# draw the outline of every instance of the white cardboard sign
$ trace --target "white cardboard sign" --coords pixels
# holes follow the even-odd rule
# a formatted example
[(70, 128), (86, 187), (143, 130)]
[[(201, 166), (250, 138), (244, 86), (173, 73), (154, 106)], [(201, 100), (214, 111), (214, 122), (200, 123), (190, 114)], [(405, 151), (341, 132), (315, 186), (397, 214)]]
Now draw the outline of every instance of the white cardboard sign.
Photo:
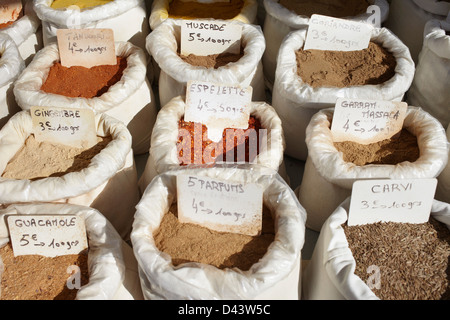
[(338, 98), (335, 105), (331, 129), (334, 142), (351, 141), (363, 144), (368, 144), (387, 139), (391, 137), (402, 129), (407, 109), (407, 103), (401, 102), (355, 99)]
[(262, 226), (262, 188), (255, 183), (244, 184), (227, 180), (215, 179), (193, 175), (177, 175), (177, 196), (178, 218), (182, 223), (192, 223), (200, 225), (216, 231), (225, 232), (237, 233), (255, 236), (260, 234)]
[(8, 23), (8, 22), (12, 21), (16, 21), (19, 17), (22, 10), (22, 4), (21, 0), (2, 0), (0, 3), (0, 24)]
[(183, 20), (181, 26), (181, 54), (186, 56), (190, 54), (201, 56), (205, 56), (227, 52), (236, 54), (240, 54), (240, 45), (242, 34), (242, 26), (236, 23), (223, 21), (203, 20)]
[(48, 257), (53, 257), (79, 253), (88, 247), (85, 224), (84, 218), (74, 215), (11, 215), (7, 217), (7, 221), (10, 233), (10, 238), (13, 250), (15, 256), (26, 255), (40, 255)]
[(93, 146), (97, 143), (97, 136), (95, 124), (95, 116), (93, 110), (89, 109), (65, 108), (41, 107), (33, 106), (31, 112), (33, 131), (36, 141), (40, 142), (45, 141), (71, 146), (71, 147), (87, 149)]
[(353, 21), (314, 14), (310, 18), (304, 46), (304, 50), (316, 49), (317, 50), (342, 51), (356, 51), (366, 49), (368, 46), (370, 41), (373, 28), (371, 24)]
[(360, 180), (353, 183), (351, 199), (348, 220), (348, 226), (367, 224), (379, 222), (414, 223), (424, 223), (428, 221), (437, 184), (437, 179), (413, 179), (391, 180), (387, 179), (367, 180)]
[(187, 85), (186, 96), (186, 105), (184, 119), (187, 121), (199, 122), (207, 126), (208, 130), (208, 138), (216, 143), (222, 139), (223, 130), (227, 128), (247, 129), (250, 115), (250, 105), (252, 97), (252, 87), (242, 87), (238, 85), (232, 85), (200, 81), (189, 81)]

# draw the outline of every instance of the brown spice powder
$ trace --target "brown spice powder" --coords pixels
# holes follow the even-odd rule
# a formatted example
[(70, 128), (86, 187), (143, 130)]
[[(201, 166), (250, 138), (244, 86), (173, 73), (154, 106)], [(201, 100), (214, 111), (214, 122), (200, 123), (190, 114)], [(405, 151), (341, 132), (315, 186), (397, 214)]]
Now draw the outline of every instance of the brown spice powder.
[(0, 248), (0, 256), (4, 265), (4, 271), (1, 278), (0, 300), (75, 300), (78, 289), (69, 289), (66, 284), (71, 275), (67, 271), (68, 266), (77, 265), (80, 269), (80, 274), (81, 286), (86, 285), (89, 281), (87, 257), (88, 257), (87, 250), (77, 255), (67, 255), (51, 258), (38, 255), (29, 255), (14, 257), (13, 251), (10, 243)]
[(241, 49), (241, 53), (237, 54), (230, 53), (226, 52), (225, 53), (203, 56), (199, 56), (192, 54), (187, 55), (189, 56), (178, 54), (181, 59), (186, 62), (194, 66), (199, 66), (207, 68), (212, 68), (216, 69), (226, 65), (232, 62), (237, 62), (243, 56), (243, 52)]
[(95, 66), (91, 68), (87, 68), (79, 66), (68, 67), (63, 67), (60, 62), (56, 62), (50, 69), (46, 80), (40, 89), (47, 93), (51, 93), (71, 97), (78, 97), (89, 98), (98, 97), (108, 91), (109, 87), (121, 80), (123, 72), (127, 66), (127, 60), (123, 57), (117, 57), (117, 65), (107, 65)]
[(368, 273), (368, 267), (374, 265), (379, 267), (381, 278), (379, 290), (373, 287), (372, 291), (382, 300), (450, 300), (450, 231), (445, 225), (430, 217), (429, 222), (424, 224), (409, 224), (405, 223), (381, 222), (373, 224), (353, 226), (342, 225), (356, 264), (355, 274), (367, 283), (372, 273)]
[(249, 270), (251, 266), (259, 261), (267, 251), (270, 244), (274, 241), (275, 235), (274, 223), (270, 211), (264, 207), (263, 214), (262, 231), (260, 236), (250, 236), (232, 233), (227, 233), (217, 232), (194, 224), (186, 223), (179, 223), (177, 215), (177, 205), (176, 203), (171, 206), (169, 211), (164, 215), (160, 226), (154, 233), (155, 244), (159, 250), (166, 253), (172, 257), (172, 265), (177, 266), (183, 263), (192, 262), (197, 262), (214, 266), (221, 269), (230, 268), (237, 268), (243, 271)]
[(346, 52), (342, 51), (306, 50), (301, 49), (296, 51), (297, 67), (297, 73), (305, 83), (313, 87), (343, 87), (363, 85), (374, 85), (383, 83), (392, 78), (395, 74), (396, 61), (394, 56), (384, 48), (374, 42), (370, 42), (367, 49)]
[(314, 14), (317, 14), (340, 18), (359, 15), (365, 13), (370, 3), (366, 0), (280, 0), (279, 3), (286, 8), (296, 13), (296, 14), (310, 17)]
[(417, 142), (417, 138), (406, 129), (402, 129), (399, 134), (393, 136), (393, 137), (378, 142), (365, 145), (350, 141), (339, 142), (335, 142), (334, 145), (338, 151), (343, 153), (343, 157), (344, 161), (353, 163), (359, 166), (363, 166), (369, 164), (389, 164), (394, 165), (405, 161), (414, 162), (420, 157), (420, 150)]
[(205, 19), (210, 18), (214, 19), (227, 20), (232, 19), (239, 15), (244, 5), (244, 0), (231, 0), (228, 2), (204, 3), (194, 1), (172, 0), (169, 5), (168, 10), (169, 18), (176, 19), (184, 19), (188, 20), (199, 19)]
[(23, 179), (36, 180), (48, 177), (57, 177), (62, 176), (70, 172), (77, 172), (87, 167), (94, 156), (101, 152), (112, 139), (111, 137), (98, 137), (98, 143), (92, 147), (85, 150), (59, 144), (54, 144), (46, 141), (38, 142), (35, 140), (34, 135), (30, 135), (26, 140), (24, 145), (8, 163), (1, 177), (9, 179)]

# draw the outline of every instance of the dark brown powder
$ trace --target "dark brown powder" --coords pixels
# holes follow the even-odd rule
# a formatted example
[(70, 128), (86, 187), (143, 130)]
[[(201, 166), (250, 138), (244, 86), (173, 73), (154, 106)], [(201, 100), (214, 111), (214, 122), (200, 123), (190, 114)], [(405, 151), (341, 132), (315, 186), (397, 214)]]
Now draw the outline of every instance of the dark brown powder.
[(417, 142), (417, 138), (406, 129), (402, 129), (399, 134), (393, 136), (393, 137), (378, 142), (365, 145), (350, 141), (339, 142), (335, 142), (334, 145), (338, 151), (342, 152), (344, 161), (353, 163), (359, 166), (363, 166), (369, 164), (389, 164), (394, 165), (405, 161), (414, 162), (420, 157), (420, 151)]
[(342, 225), (349, 245), (356, 262), (355, 274), (367, 283), (374, 272), (368, 272), (368, 266), (378, 266), (380, 273), (380, 289), (372, 288), (373, 292), (382, 300), (449, 300), (450, 296), (450, 231), (445, 225), (430, 217), (429, 222), (424, 224), (414, 224), (386, 222), (355, 226)]
[(225, 20), (232, 19), (239, 15), (244, 5), (244, 0), (231, 0), (227, 2), (203, 3), (195, 1), (172, 0), (169, 5), (168, 12), (169, 18), (178, 19), (186, 19), (190, 20), (201, 19), (206, 19), (210, 18), (214, 19)]
[(346, 52), (342, 51), (306, 50), (301, 49), (296, 52), (297, 66), (297, 73), (305, 83), (313, 87), (343, 87), (363, 85), (374, 85), (383, 83), (392, 78), (395, 74), (396, 60), (394, 56), (381, 46), (371, 41), (367, 49)]
[(172, 264), (175, 266), (188, 262), (197, 262), (212, 265), (220, 269), (229, 268), (237, 268), (243, 271), (249, 270), (251, 266), (259, 261), (267, 251), (268, 247), (274, 240), (275, 235), (274, 222), (268, 209), (264, 207), (263, 216), (262, 231), (260, 236), (250, 236), (232, 233), (227, 233), (217, 232), (194, 224), (186, 223), (179, 223), (177, 216), (177, 206), (175, 202), (164, 216), (158, 229), (154, 233), (155, 244), (159, 250), (168, 254), (172, 257)]
[(279, 3), (283, 6), (299, 15), (311, 17), (313, 14), (317, 14), (340, 18), (359, 15), (366, 12), (367, 9), (370, 4), (367, 0), (280, 0)]

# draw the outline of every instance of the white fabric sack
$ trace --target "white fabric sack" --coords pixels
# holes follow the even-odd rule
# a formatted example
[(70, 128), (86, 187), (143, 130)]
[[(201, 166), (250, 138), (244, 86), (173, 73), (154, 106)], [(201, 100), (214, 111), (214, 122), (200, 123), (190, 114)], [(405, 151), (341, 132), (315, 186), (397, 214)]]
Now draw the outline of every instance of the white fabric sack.
[[(449, 153), (449, 161), (446, 166), (442, 172), (438, 177), (438, 182), (435, 199), (445, 202), (450, 203), (450, 150)], [(450, 144), (450, 123), (447, 128), (447, 138)]]
[(372, 34), (371, 41), (375, 42), (393, 54), (397, 63), (394, 76), (386, 82), (376, 85), (349, 86), (344, 88), (330, 87), (322, 87), (314, 88), (304, 82), (297, 73), (297, 64), (295, 52), (303, 47), (306, 35), (306, 30), (297, 30), (290, 33), (283, 42), (279, 52), (274, 89), (272, 93), (272, 104), (282, 121), (286, 142), (286, 154), (300, 160), (305, 160), (308, 152), (305, 142), (305, 129), (313, 115), (320, 109), (334, 107), (337, 98), (354, 98), (372, 100), (401, 101), (405, 93), (409, 88), (413, 79), (415, 68), (407, 47), (394, 35), (387, 28), (374, 28)]
[(300, 202), (308, 212), (307, 227), (318, 232), (323, 223), (340, 203), (351, 194), (352, 186), (354, 181), (368, 179), (402, 179), (437, 178), (447, 164), (449, 147), (444, 128), (436, 119), (421, 109), (414, 107), (408, 107), (403, 127), (416, 137), (420, 152), (420, 157), (414, 162), (405, 161), (394, 165), (376, 164), (360, 166), (344, 161), (341, 153), (334, 146), (330, 125), (333, 115), (334, 109), (325, 109), (318, 112), (312, 119), (306, 130), (306, 141), (309, 152), (305, 165), (303, 179), (296, 191)]
[[(142, 288), (145, 299), (163, 300), (240, 299), (283, 300), (300, 299), (301, 250), (304, 244), (305, 232), (304, 224), (306, 213), (298, 202), (289, 186), (272, 169), (255, 166), (237, 167), (216, 166), (211, 168), (205, 168), (169, 171), (155, 178), (146, 190), (137, 207), (131, 239), (140, 270)], [(221, 270), (210, 265), (193, 262), (174, 268), (168, 255), (159, 251), (155, 245), (152, 234), (158, 227), (164, 214), (169, 210), (171, 204), (176, 201), (176, 176), (181, 173), (196, 174), (213, 178), (260, 184), (263, 188), (263, 202), (271, 211), (275, 221), (275, 239), (264, 256), (247, 271), (243, 272), (235, 268)]]
[(50, 43), (56, 41), (56, 29), (76, 29), (95, 28), (99, 29), (103, 28), (112, 29), (114, 32), (114, 37), (115, 41), (130, 42), (143, 49), (145, 45), (145, 37), (150, 33), (146, 12), (145, 0), (115, 0), (106, 4), (86, 9), (80, 11), (71, 9), (54, 9), (50, 7), (53, 0), (33, 0), (34, 4), (35, 12), (42, 22), (43, 34), (43, 42), (45, 46)]
[(415, 75), (410, 89), (407, 94), (407, 98), (408, 104), (420, 107), (434, 116), (446, 127), (450, 122), (450, 94), (449, 90), (450, 82), (450, 36), (446, 35), (446, 31), (450, 31), (450, 22), (435, 20), (430, 20), (425, 25), (423, 46), (419, 56), (419, 60), (416, 69)]
[[(263, 29), (266, 40), (266, 49), (262, 58), (264, 69), (264, 73), (266, 80), (266, 84), (270, 90), (274, 84), (277, 64), (278, 52), (283, 40), (290, 32), (301, 29), (307, 29), (310, 17), (303, 15), (299, 15), (283, 6), (279, 4), (279, 0), (264, 0), (263, 3), (266, 14), (264, 21), (264, 25)], [(383, 23), (387, 19), (389, 12), (389, 3), (385, 0), (369, 0), (368, 2), (379, 7), (380, 11), (380, 23)], [(353, 21), (366, 22), (373, 14), (371, 13), (367, 13), (356, 16), (343, 18)]]
[(23, 7), (24, 15), (6, 28), (0, 30), (0, 33), (5, 33), (11, 37), (15, 42), (24, 61), (28, 64), (32, 59), (35, 53), (41, 49), (43, 45), (43, 40), (41, 23), (33, 8), (33, 2), (30, 0), (25, 0)]
[[(99, 114), (95, 116), (97, 135), (102, 137), (111, 136), (112, 140), (102, 151), (93, 158), (87, 168), (77, 172), (68, 173), (60, 177), (50, 177), (37, 180), (19, 180), (0, 177), (0, 206), (16, 203), (43, 202), (62, 202), (89, 206), (98, 210), (111, 222), (121, 236), (126, 240), (130, 233), (135, 207), (139, 200), (139, 192), (137, 184), (137, 174), (131, 144), (131, 136), (123, 123), (105, 114)], [(15, 114), (0, 131), (0, 175), (3, 173), (8, 163), (22, 147), (25, 141), (32, 132), (32, 119), (29, 111), (22, 111)]]
[(82, 286), (78, 291), (76, 296), (76, 300), (108, 300), (112, 299), (121, 286), (124, 279), (125, 271), (125, 264), (121, 248), (122, 240), (116, 231), (100, 212), (94, 209), (83, 206), (68, 204), (34, 203), (36, 204), (20, 204), (12, 205), (0, 211), (0, 247), (2, 247), (10, 241), (9, 236), (9, 232), (6, 221), (6, 216), (11, 215), (35, 215), (39, 214), (46, 215), (75, 215), (82, 218), (85, 222), (89, 248), (88, 257), (89, 283)]
[[(152, 135), (152, 140), (148, 159), (143, 173), (139, 181), (139, 186), (142, 193), (155, 176), (165, 172), (179, 167), (177, 144), (179, 134), (178, 123), (184, 115), (186, 103), (184, 96), (180, 96), (174, 98), (159, 111)], [(264, 147), (264, 143), (261, 144), (262, 148), (252, 163), (268, 167), (279, 172), (282, 177), (287, 181), (287, 175), (285, 169), (283, 160), (284, 148), (284, 139), (280, 120), (275, 111), (271, 106), (264, 102), (252, 102), (250, 106), (250, 115), (254, 116), (260, 121), (263, 128), (267, 130), (267, 148)], [(259, 141), (264, 141), (262, 135)]]
[(419, 54), (422, 48), (423, 42), (423, 37), (425, 24), (430, 20), (445, 20), (450, 10), (450, 3), (446, 1), (430, 0), (392, 0), (390, 4), (390, 11), (389, 16), (385, 24), (385, 27), (389, 28), (395, 35), (399, 37), (404, 44), (409, 48), (414, 62), (417, 63)]
[(15, 43), (8, 35), (0, 33), (0, 129), (6, 124), (10, 117), (20, 110), (20, 108), (17, 103), (13, 91), (14, 82), (23, 70), (25, 68), (25, 64)]
[(147, 64), (144, 50), (128, 42), (115, 42), (116, 55), (127, 59), (127, 66), (123, 73), (121, 80), (109, 87), (108, 91), (98, 97), (91, 98), (73, 97), (47, 93), (41, 90), (42, 86), (46, 79), (51, 66), (56, 62), (60, 61), (59, 50), (56, 43), (49, 44), (37, 53), (34, 59), (26, 68), (14, 84), (14, 92), (17, 102), (22, 109), (27, 110), (34, 106), (40, 106), (74, 108), (90, 108), (96, 113), (105, 113), (120, 120), (126, 125), (133, 138), (132, 147), (135, 154), (148, 153), (151, 133), (156, 118), (157, 110), (152, 88), (146, 76)]
[(253, 101), (265, 101), (265, 86), (264, 82), (261, 58), (265, 48), (265, 40), (262, 32), (259, 26), (234, 22), (232, 23), (242, 24), (242, 34), (241, 43), (244, 48), (244, 56), (240, 58), (237, 62), (230, 63), (217, 69), (194, 66), (182, 60), (177, 54), (177, 50), (180, 45), (181, 31), (181, 20), (167, 19), (161, 24), (147, 37), (146, 48), (157, 64), (161, 71), (159, 75), (159, 93), (160, 105), (163, 106), (170, 101), (174, 97), (186, 94), (186, 84), (189, 80), (206, 81), (224, 83), (238, 84), (244, 87), (252, 86), (253, 90)]
[[(332, 214), (325, 222), (322, 228), (315, 246), (312, 257), (305, 269), (303, 277), (303, 297), (307, 300), (380, 300), (364, 281), (354, 273), (356, 266), (356, 262), (351, 251), (343, 229), (341, 225), (347, 222), (350, 203), (350, 198), (347, 198), (343, 203), (338, 206)], [(450, 205), (446, 203), (434, 200), (431, 209), (430, 215), (450, 228)]]
[[(153, 0), (152, 5), (151, 11), (149, 19), (149, 23), (151, 30), (155, 30), (160, 24), (169, 18), (169, 6), (172, 0)], [(253, 24), (257, 22), (257, 17), (258, 5), (257, 0), (244, 0), (244, 5), (239, 14), (231, 20), (249, 24)]]

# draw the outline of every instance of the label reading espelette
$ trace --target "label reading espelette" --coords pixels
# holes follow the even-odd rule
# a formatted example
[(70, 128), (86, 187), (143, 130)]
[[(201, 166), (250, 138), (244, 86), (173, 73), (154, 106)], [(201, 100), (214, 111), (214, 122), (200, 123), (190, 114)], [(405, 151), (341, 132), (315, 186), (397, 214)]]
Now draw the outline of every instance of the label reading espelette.
[(61, 62), (61, 65), (65, 67), (80, 66), (88, 68), (101, 65), (117, 65), (117, 60), (115, 51), (114, 34), (112, 29), (57, 29), (57, 39)]
[(82, 217), (74, 215), (11, 215), (7, 217), (8, 226), (10, 233), (10, 238), (14, 254), (14, 256), (27, 255), (40, 255), (48, 257), (53, 257), (72, 254), (77, 254), (86, 249), (88, 245), (86, 233), (85, 222)]
[(351, 141), (363, 144), (367, 144), (377, 142), (391, 137), (402, 129), (408, 105), (404, 102), (382, 101), (370, 100), (338, 98), (335, 105), (331, 129), (334, 142)]
[(94, 146), (97, 142), (97, 135), (95, 125), (95, 117), (94, 112), (90, 109), (39, 107), (34, 106), (30, 109), (32, 120), (32, 127), (35, 138), (37, 142), (47, 141), (61, 144), (73, 147), (86, 149)]
[(215, 231), (224, 232), (237, 233), (254, 236), (259, 235), (262, 227), (262, 188), (255, 183), (250, 183), (246, 184), (232, 181), (186, 174), (177, 176), (177, 196), (178, 218), (182, 223), (192, 223), (203, 226)]
[(384, 179), (355, 181), (353, 185), (348, 220), (348, 226), (359, 225), (381, 222), (412, 223), (424, 223), (428, 221), (434, 197), (437, 184), (437, 179), (408, 179), (394, 180)]
[(243, 129), (247, 129), (250, 115), (250, 105), (252, 97), (252, 87), (242, 87), (238, 85), (232, 85), (200, 81), (188, 81), (186, 93), (185, 121), (199, 122), (205, 125), (208, 129), (208, 138), (216, 143), (222, 139), (223, 130), (227, 128)]
[(304, 50), (316, 49), (318, 50), (341, 51), (353, 51), (362, 50), (368, 48), (373, 28), (371, 24), (319, 15), (313, 14), (310, 19), (304, 46)]
[(240, 53), (242, 30), (242, 26), (237, 23), (223, 21), (203, 20), (183, 20), (181, 27), (181, 54), (186, 56), (190, 54), (201, 56), (205, 56), (227, 52), (236, 54)]
[(21, 0), (2, 0), (0, 3), (0, 24), (8, 23), (8, 22), (17, 20), (22, 10), (22, 4)]

